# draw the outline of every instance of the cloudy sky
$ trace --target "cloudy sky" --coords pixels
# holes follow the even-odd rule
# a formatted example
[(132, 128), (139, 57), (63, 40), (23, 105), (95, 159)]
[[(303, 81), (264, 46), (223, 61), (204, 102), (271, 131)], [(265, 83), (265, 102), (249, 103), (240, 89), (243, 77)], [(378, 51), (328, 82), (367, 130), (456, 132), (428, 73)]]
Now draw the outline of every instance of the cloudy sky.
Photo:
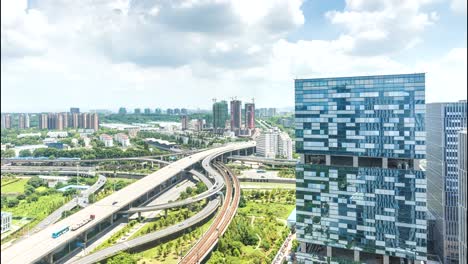
[(115, 110), (120, 106), (133, 107), (169, 107), (210, 108), (212, 98), (225, 99), (236, 96), (245, 101), (255, 98), (258, 107), (292, 107), (294, 103), (294, 78), (306, 78), (376, 74), (426, 72), (426, 102), (452, 101), (466, 99), (467, 75), (467, 0), (461, 0), (244, 0), (234, 1), (212, 0), (164, 0), (160, 1), (130, 0), (1, 0), (1, 111), (65, 111), (71, 106), (78, 106), (85, 110), (100, 108)]

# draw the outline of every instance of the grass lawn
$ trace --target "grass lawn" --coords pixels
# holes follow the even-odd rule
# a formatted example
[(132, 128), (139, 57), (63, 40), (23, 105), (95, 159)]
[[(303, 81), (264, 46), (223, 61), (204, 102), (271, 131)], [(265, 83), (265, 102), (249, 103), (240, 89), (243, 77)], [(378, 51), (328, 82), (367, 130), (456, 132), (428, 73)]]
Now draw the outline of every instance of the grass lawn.
[(18, 206), (11, 208), (2, 208), (2, 211), (11, 212), (14, 218), (23, 217), (32, 218), (33, 220), (27, 225), (21, 228), (21, 230), (11, 235), (7, 238), (0, 242), (4, 243), (14, 238), (24, 235), (28, 228), (26, 227), (32, 228), (51, 213), (57, 209), (65, 203), (68, 202), (68, 198), (63, 197), (61, 193), (56, 193), (48, 195), (39, 197), (38, 201), (28, 203), (26, 200), (21, 200)]
[(29, 179), (19, 179), (19, 180), (9, 184), (5, 185), (4, 184), (4, 179), (2, 179), (1, 195), (2, 194), (14, 194), (12, 193), (20, 194), (24, 193), (24, 187), (26, 184), (28, 180)]
[(35, 189), (37, 193), (42, 193), (48, 190), (48, 188), (44, 186), (41, 186)]

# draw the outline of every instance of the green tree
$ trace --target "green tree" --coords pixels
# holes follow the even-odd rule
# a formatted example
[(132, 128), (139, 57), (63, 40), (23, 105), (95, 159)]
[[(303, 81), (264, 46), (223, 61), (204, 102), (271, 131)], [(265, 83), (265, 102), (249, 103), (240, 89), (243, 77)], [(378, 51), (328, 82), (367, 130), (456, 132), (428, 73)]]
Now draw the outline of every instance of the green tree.
[(31, 151), (28, 149), (24, 149), (25, 150), (22, 150), (19, 152), (19, 156), (22, 157), (31, 157), (32, 155)]
[(34, 176), (30, 178), (27, 182), (27, 184), (33, 186), (35, 188), (39, 187), (43, 185), (45, 185), (45, 181), (37, 176)]
[(122, 252), (117, 255), (107, 260), (107, 264), (123, 264), (121, 263), (130, 264), (136, 264), (137, 262), (132, 256), (131, 254), (124, 252)]
[(7, 204), (8, 207), (11, 208), (17, 206), (19, 204), (19, 200), (16, 198), (11, 198), (13, 199), (8, 199)]
[(1, 157), (4, 158), (11, 158), (16, 156), (16, 154), (14, 150), (12, 149), (8, 149), (6, 150), (1, 150)]

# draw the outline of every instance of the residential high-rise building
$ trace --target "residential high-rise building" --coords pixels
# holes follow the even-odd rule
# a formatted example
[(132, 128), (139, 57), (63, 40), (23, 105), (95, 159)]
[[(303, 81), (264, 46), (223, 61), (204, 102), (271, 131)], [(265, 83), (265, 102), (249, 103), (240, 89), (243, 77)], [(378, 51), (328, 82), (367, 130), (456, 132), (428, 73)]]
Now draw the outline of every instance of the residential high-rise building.
[(81, 128), (89, 128), (88, 113), (81, 113), (79, 117), (78, 123), (78, 127)]
[(47, 116), (47, 124), (46, 129), (56, 129), (56, 122), (57, 118), (55, 113), (48, 113)]
[(65, 113), (61, 113), (62, 118), (63, 122), (63, 128), (65, 129), (69, 127), (69, 122), (68, 113), (64, 112)]
[(134, 110), (134, 114), (141, 114), (141, 109), (139, 108), (135, 108)]
[(460, 131), (458, 135), (458, 171), (459, 175), (458, 186), (459, 215), (458, 213), (459, 233), (459, 258), (460, 264), (466, 264), (467, 262), (467, 200), (467, 175), (468, 153), (467, 144), (468, 140), (467, 135), (467, 130), (465, 129), (464, 131)]
[(151, 114), (151, 109), (149, 108), (145, 108), (144, 110), (144, 114), (147, 115)]
[(435, 103), (427, 104), (427, 114), (426, 118), (427, 130), (427, 170), (428, 192), (428, 209), (436, 219), (434, 234), (436, 243), (435, 252), (445, 264), (458, 263), (459, 259), (458, 254), (458, 175), (458, 132), (467, 126), (467, 102), (465, 101), (450, 103)]
[(319, 259), (324, 263), (327, 257), (338, 260), (369, 262), (379, 259), (385, 263), (406, 259), (410, 261), (426, 260), (427, 245), (426, 214), (426, 177), (419, 165), (420, 160), (425, 158), (425, 74), (414, 74), (310, 79), (295, 79), (295, 97), (296, 151), (302, 158), (296, 169), (296, 188), (297, 236), (301, 246), (297, 256), (299, 261), (310, 264)]
[(39, 116), (39, 129), (48, 129), (48, 114), (44, 113), (41, 113)]
[(183, 115), (182, 117), (181, 115), (181, 129), (183, 130), (187, 130), (188, 128), (189, 123), (189, 119), (187, 115)]
[(99, 117), (98, 113), (90, 113), (89, 116), (89, 125), (86, 127), (95, 130), (93, 131), (98, 131), (99, 129)]
[(223, 100), (223, 101), (218, 102), (214, 102), (213, 107), (213, 132), (216, 133), (222, 133), (226, 127), (226, 121), (229, 120), (228, 106), (227, 102)]
[(167, 115), (173, 115), (174, 113), (173, 109), (167, 109), (166, 111)]
[(155, 114), (159, 114), (158, 115), (162, 114), (162, 110), (160, 108), (156, 108), (155, 110)]
[(72, 114), (76, 114), (74, 113), (79, 114), (80, 112), (80, 108), (75, 107), (71, 107), (70, 109), (70, 113)]
[(24, 128), (30, 128), (30, 118), (29, 114), (25, 113), (27, 114), (24, 114)]
[(1, 117), (1, 128), (5, 128), (7, 129), (11, 128), (11, 115), (9, 114), (2, 114)]
[(259, 156), (270, 158), (281, 158), (292, 159), (292, 141), (288, 134), (282, 132), (276, 127), (263, 132), (255, 139), (256, 143), (256, 151)]
[(254, 129), (255, 127), (255, 104), (253, 103), (246, 103), (245, 106), (245, 127), (248, 129)]
[(240, 100), (232, 100), (230, 103), (230, 119), (231, 131), (237, 131), (241, 128), (242, 120), (241, 118), (242, 104)]
[(180, 113), (183, 115), (187, 115), (188, 113), (187, 109), (183, 108), (180, 110)]
[(118, 114), (126, 114), (127, 112), (126, 108), (124, 107), (120, 107), (118, 111)]
[(28, 114), (23, 114), (23, 113), (18, 115), (18, 128), (21, 129), (29, 128), (30, 126), (30, 119)]
[(177, 115), (181, 114), (180, 113), (180, 109), (179, 108), (175, 108), (174, 110), (174, 114)]
[(79, 117), (80, 117), (78, 113), (72, 113), (70, 116), (70, 121), (71, 119), (70, 123), (71, 121), (70, 127), (77, 128), (79, 127)]
[(18, 128), (20, 129), (24, 129), (25, 118), (23, 114), (19, 114), (18, 117)]

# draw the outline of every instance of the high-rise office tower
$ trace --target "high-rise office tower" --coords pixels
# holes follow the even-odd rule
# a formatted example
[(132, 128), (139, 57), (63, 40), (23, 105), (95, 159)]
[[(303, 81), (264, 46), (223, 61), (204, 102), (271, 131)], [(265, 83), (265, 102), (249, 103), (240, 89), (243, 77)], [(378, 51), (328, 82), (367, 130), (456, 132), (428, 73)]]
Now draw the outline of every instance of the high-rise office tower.
[(141, 109), (139, 108), (135, 108), (134, 110), (134, 114), (141, 114)]
[(124, 107), (120, 107), (118, 111), (118, 114), (126, 114), (127, 112), (126, 108)]
[(223, 100), (223, 101), (218, 102), (214, 102), (213, 107), (213, 129), (214, 133), (217, 133), (223, 131), (226, 127), (226, 121), (229, 119), (228, 106), (227, 102)]
[(25, 119), (23, 114), (19, 114), (18, 117), (18, 127), (19, 129), (23, 129), (25, 128), (24, 125), (25, 121), (23, 120)]
[(180, 113), (180, 109), (179, 108), (175, 108), (174, 110), (174, 114), (177, 115), (181, 114)]
[(11, 115), (9, 114), (2, 114), (1, 117), (1, 128), (7, 128), (7, 129), (11, 128)]
[(230, 117), (231, 131), (237, 131), (241, 128), (242, 120), (241, 118), (242, 104), (240, 100), (232, 100), (230, 103)]
[(439, 242), (435, 244), (435, 253), (439, 256), (443, 263), (458, 263), (459, 259), (458, 254), (458, 174), (458, 132), (467, 126), (467, 102), (465, 101), (451, 103), (435, 103), (427, 104), (427, 113), (426, 117), (427, 131), (427, 170), (428, 192), (428, 208), (431, 213), (436, 219), (434, 234), (434, 239)]
[(159, 114), (158, 115), (162, 114), (162, 110), (160, 108), (156, 108), (155, 110), (155, 114)]
[(48, 129), (48, 114), (44, 113), (41, 113), (39, 116), (39, 129)]
[(296, 186), (297, 234), (300, 247), (297, 258), (305, 263), (312, 263), (318, 259), (325, 262), (327, 257), (369, 263), (378, 259), (386, 264), (403, 259), (412, 260), (426, 260), (426, 180), (424, 171), (420, 170), (419, 161), (425, 158), (425, 74), (415, 74), (309, 79), (295, 79), (295, 94), (296, 150), (302, 158), (296, 169)]
[(173, 109), (167, 109), (166, 111), (167, 115), (173, 115), (174, 113)]
[(245, 106), (245, 127), (249, 129), (254, 129), (255, 127), (255, 104), (253, 103), (246, 103)]
[(183, 115), (182, 117), (181, 115), (181, 128), (182, 130), (186, 130), (188, 129), (189, 119), (187, 115)]
[(468, 153), (467, 144), (468, 140), (467, 135), (467, 129), (459, 132), (458, 137), (458, 171), (459, 175), (458, 186), (459, 186), (458, 190), (459, 212), (458, 216), (459, 230), (459, 258), (460, 264), (466, 264), (467, 262), (467, 221), (467, 173)]
[(70, 109), (70, 113), (73, 114), (75, 113), (78, 114), (80, 113), (80, 108), (72, 107)]
[(186, 115), (188, 113), (187, 109), (183, 108), (180, 110), (180, 112), (182, 115)]
[(144, 114), (147, 115), (151, 114), (151, 109), (149, 108), (145, 108), (144, 110)]

